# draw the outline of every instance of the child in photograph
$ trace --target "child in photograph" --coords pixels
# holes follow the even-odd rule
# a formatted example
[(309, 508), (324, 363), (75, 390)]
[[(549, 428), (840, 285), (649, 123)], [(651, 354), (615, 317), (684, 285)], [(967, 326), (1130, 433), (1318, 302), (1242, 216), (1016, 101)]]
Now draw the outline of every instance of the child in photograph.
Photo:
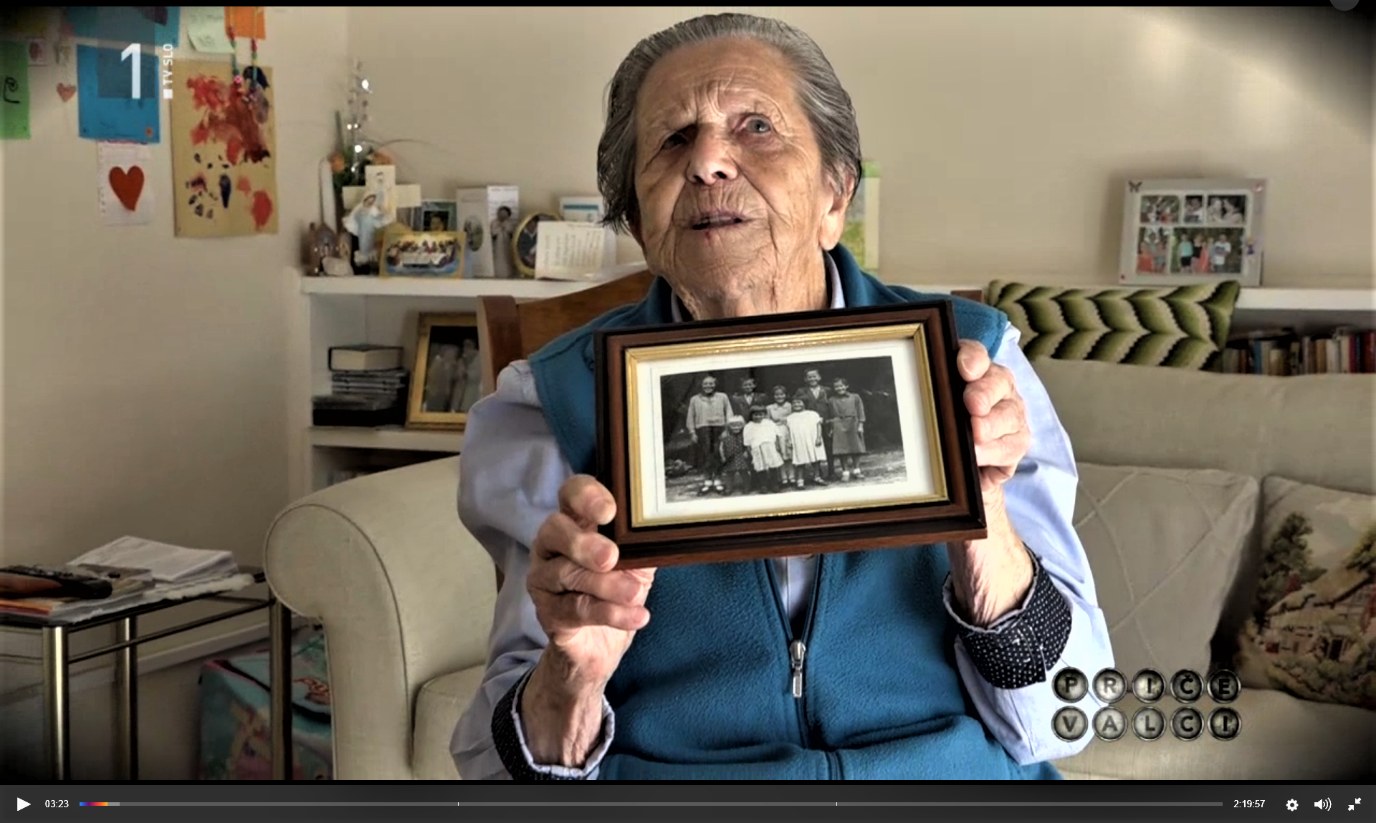
[(1190, 238), (1187, 234), (1182, 236), (1178, 248), (1179, 271), (1183, 273), (1187, 273), (1192, 271), (1195, 249)]
[[(824, 438), (830, 436), (831, 428), (829, 421), (831, 416), (829, 400), (830, 396), (829, 390), (823, 386), (820, 371), (816, 369), (810, 369), (805, 372), (804, 380), (805, 384), (795, 395), (803, 399), (805, 408), (817, 412), (823, 420)], [(827, 475), (829, 479), (833, 474), (831, 460), (827, 465)]]
[[(772, 391), (774, 402), (766, 407), (767, 415), (779, 430), (780, 451), (783, 464), (781, 471), (782, 480), (785, 486), (791, 485), (795, 478), (794, 465), (792, 459), (792, 442), (786, 422), (794, 407), (789, 400), (786, 388), (781, 385), (775, 385)], [(801, 484), (801, 475), (797, 481)]]
[(1168, 248), (1168, 236), (1164, 231), (1157, 239), (1153, 248), (1153, 267), (1152, 271), (1155, 273), (1163, 273), (1166, 271)]
[(755, 391), (757, 383), (754, 377), (747, 376), (740, 380), (740, 393), (730, 397), (731, 404), (733, 409), (743, 414), (752, 407), (756, 405), (765, 405), (768, 401), (764, 393)]
[(791, 404), (792, 410), (786, 421), (793, 469), (797, 488), (804, 489), (804, 473), (817, 485), (828, 485), (822, 475), (826, 462), (826, 453), (823, 442), (822, 419), (818, 413), (806, 408), (802, 397), (795, 397)]
[(1153, 257), (1150, 244), (1144, 240), (1139, 245), (1139, 249), (1137, 267), (1137, 272), (1151, 272), (1153, 264)]
[(1223, 222), (1228, 224), (1239, 225), (1243, 222), (1243, 217), (1240, 205), (1232, 199), (1223, 200)]
[(1217, 196), (1210, 199), (1207, 211), (1207, 219), (1209, 223), (1221, 223), (1223, 219), (1223, 200)]
[(1184, 223), (1201, 223), (1203, 218), (1203, 205), (1202, 198), (1196, 197), (1191, 197), (1186, 199), (1186, 207), (1183, 219)]
[(1196, 252), (1194, 260), (1194, 270), (1198, 273), (1205, 274), (1210, 272), (1208, 252), (1203, 234), (1195, 234), (1192, 242)]
[(864, 405), (860, 397), (849, 392), (847, 379), (837, 377), (833, 383), (832, 395), (829, 402), (833, 428), (832, 437), (832, 452), (842, 467), (841, 481), (848, 481), (852, 478), (864, 479), (859, 464), (859, 457), (866, 451), (863, 438), (865, 417)]
[(697, 446), (699, 458), (698, 469), (702, 472), (703, 482), (699, 494), (705, 494), (714, 490), (718, 492), (724, 491), (720, 476), (721, 467), (718, 442), (732, 411), (728, 398), (716, 390), (716, 378), (708, 376), (703, 378), (699, 393), (690, 398), (685, 423), (693, 443)]
[(1215, 272), (1224, 272), (1227, 267), (1228, 257), (1232, 250), (1232, 246), (1223, 234), (1218, 235), (1211, 248), (1211, 258), (1212, 270)]
[(725, 493), (729, 495), (748, 493), (750, 487), (751, 453), (746, 447), (743, 432), (745, 425), (744, 419), (738, 415), (732, 415), (728, 420), (726, 430), (721, 436), (719, 442), (719, 455), (722, 465), (722, 473), (725, 483)]
[(751, 422), (744, 426), (743, 437), (746, 448), (750, 450), (753, 471), (752, 482), (755, 491), (776, 492), (780, 490), (780, 470), (783, 464), (779, 448), (779, 430), (773, 421), (769, 419), (765, 407), (757, 405), (750, 409)]

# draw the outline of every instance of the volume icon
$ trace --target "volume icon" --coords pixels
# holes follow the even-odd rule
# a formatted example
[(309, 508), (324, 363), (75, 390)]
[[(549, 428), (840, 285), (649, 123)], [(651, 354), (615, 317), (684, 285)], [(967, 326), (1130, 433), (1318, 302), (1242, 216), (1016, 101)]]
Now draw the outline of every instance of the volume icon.
[(1314, 801), (1314, 807), (1326, 811), (1331, 810), (1332, 805), (1331, 798), (1325, 798), (1323, 799)]

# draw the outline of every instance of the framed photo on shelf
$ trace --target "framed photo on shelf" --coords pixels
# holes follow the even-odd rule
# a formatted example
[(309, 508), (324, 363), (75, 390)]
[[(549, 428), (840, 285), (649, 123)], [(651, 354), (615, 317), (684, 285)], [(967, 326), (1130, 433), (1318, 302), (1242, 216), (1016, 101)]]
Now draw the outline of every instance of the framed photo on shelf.
[(424, 277), (457, 278), (461, 276), (465, 243), (463, 232), (418, 232), (397, 224), (388, 227), (383, 238), (380, 273), (384, 277)]
[(962, 401), (964, 383), (957, 370), (953, 309), (947, 300), (903, 305), (599, 331), (596, 335), (598, 476), (618, 502), (615, 519), (601, 530), (621, 548), (620, 568), (674, 565), (814, 552), (880, 548), (986, 537), (986, 526), (968, 413)]
[(457, 202), (452, 200), (423, 200), (418, 208), (412, 209), (413, 222), (412, 229), (423, 232), (451, 232), (461, 230), (458, 221)]
[(1261, 286), (1266, 180), (1256, 179), (1189, 179), (1129, 180), (1126, 186), (1119, 282), (1144, 285), (1177, 285), (1234, 280), (1247, 287)]
[(432, 429), (463, 430), (468, 411), (481, 395), (482, 378), (477, 319), (475, 314), (452, 314), (422, 313), (418, 319), (417, 345), (406, 418), (408, 427)]
[(517, 276), (524, 278), (535, 278), (539, 223), (546, 220), (553, 221), (560, 220), (557, 216), (546, 213), (533, 213), (524, 218), (521, 222), (511, 241), (511, 251)]

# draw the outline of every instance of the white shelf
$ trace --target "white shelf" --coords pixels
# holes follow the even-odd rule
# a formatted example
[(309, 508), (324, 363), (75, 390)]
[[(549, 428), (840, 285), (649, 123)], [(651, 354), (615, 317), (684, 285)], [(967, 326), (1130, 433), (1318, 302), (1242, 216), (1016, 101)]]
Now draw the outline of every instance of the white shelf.
[(410, 429), (395, 427), (365, 428), (359, 427), (326, 427), (317, 426), (309, 428), (309, 439), (312, 446), (459, 453), (463, 445), (463, 432)]
[(301, 293), (317, 295), (388, 296), (394, 297), (475, 298), (484, 296), (509, 295), (519, 300), (555, 297), (586, 289), (603, 282), (643, 270), (645, 265), (641, 262), (621, 265), (607, 271), (605, 278), (585, 281), (567, 281), (512, 279), (451, 279), (362, 276), (341, 277), (303, 276), (298, 269), (288, 269), (301, 280)]
[(1376, 311), (1376, 291), (1366, 289), (1243, 288), (1235, 308), (1242, 311), (1316, 311), (1371, 312)]

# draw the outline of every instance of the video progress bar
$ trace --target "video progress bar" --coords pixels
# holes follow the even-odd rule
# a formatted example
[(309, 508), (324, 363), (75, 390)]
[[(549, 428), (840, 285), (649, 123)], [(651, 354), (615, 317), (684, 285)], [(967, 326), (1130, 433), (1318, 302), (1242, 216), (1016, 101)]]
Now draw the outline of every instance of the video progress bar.
[(985, 802), (963, 801), (839, 802), (741, 802), (737, 803), (715, 802), (629, 802), (394, 802), (145, 802), (107, 803), (111, 806), (166, 807), (395, 807), (572, 807), (867, 807), (1167, 807), (1222, 807), (1224, 801), (1100, 802)]

